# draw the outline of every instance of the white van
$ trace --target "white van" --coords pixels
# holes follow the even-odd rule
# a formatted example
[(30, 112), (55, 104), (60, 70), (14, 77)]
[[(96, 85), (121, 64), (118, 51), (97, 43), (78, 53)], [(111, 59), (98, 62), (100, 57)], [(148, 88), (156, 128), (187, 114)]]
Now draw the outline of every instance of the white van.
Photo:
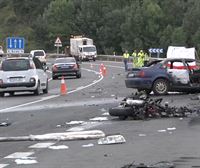
[(46, 65), (46, 54), (44, 50), (31, 50), (30, 53), (33, 59), (33, 57), (36, 57), (40, 60), (42, 64)]

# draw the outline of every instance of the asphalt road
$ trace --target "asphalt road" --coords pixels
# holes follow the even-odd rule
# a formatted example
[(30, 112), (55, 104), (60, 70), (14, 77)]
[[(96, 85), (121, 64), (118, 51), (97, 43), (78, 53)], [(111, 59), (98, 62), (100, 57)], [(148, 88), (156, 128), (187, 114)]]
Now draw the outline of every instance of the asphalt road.
[[(124, 136), (127, 143), (110, 145), (98, 145), (97, 140), (55, 141), (30, 141), (0, 142), (0, 168), (4, 167), (9, 168), (21, 167), (28, 168), (109, 168), (119, 168), (126, 164), (134, 162), (138, 163), (142, 162), (148, 164), (155, 163), (161, 161), (169, 161), (174, 163), (179, 167), (183, 168), (194, 167), (200, 167), (200, 152), (199, 148), (200, 140), (200, 121), (199, 117), (194, 116), (190, 118), (180, 118), (152, 119), (145, 121), (138, 121), (129, 119), (122, 122), (116, 118), (107, 115), (108, 109), (118, 105), (122, 98), (130, 94), (134, 91), (126, 88), (124, 83), (125, 73), (122, 63), (104, 62), (107, 69), (107, 75), (103, 78), (99, 76), (99, 64), (103, 62), (87, 62), (81, 64), (82, 70), (82, 79), (71, 78), (65, 79), (68, 91), (68, 95), (60, 96), (60, 80), (50, 80), (49, 85), (49, 93), (36, 96), (29, 93), (24, 93), (13, 96), (6, 95), (4, 98), (0, 98), (0, 121), (10, 121), (11, 125), (7, 127), (0, 127), (0, 137), (22, 136), (64, 132), (72, 131), (101, 130), (107, 135), (114, 135), (119, 134)], [(183, 105), (191, 107), (198, 106), (199, 100), (192, 100), (199, 95), (189, 95), (173, 93), (163, 97), (164, 101), (168, 101), (170, 105), (182, 106)], [(72, 121), (81, 121), (82, 124), (68, 124)], [(50, 78), (52, 73), (48, 72)]]

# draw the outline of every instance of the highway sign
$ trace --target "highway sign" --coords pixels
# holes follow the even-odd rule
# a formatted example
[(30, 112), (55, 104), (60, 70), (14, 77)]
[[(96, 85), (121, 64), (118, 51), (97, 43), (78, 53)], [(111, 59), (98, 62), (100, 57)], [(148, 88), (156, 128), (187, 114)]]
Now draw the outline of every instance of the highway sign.
[(24, 49), (25, 41), (23, 37), (9, 37), (6, 39), (7, 53), (24, 53)]
[(150, 48), (149, 51), (149, 53), (163, 53), (163, 49), (161, 48)]
[(62, 43), (59, 37), (57, 37), (56, 42), (55, 40), (54, 46), (58, 47), (62, 47)]

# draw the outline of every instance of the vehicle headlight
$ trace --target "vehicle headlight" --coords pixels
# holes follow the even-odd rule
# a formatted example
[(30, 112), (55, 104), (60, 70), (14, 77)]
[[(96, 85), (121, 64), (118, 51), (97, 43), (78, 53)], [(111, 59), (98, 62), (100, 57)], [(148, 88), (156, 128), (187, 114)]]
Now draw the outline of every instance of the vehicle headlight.
[(30, 78), (30, 82), (33, 83), (35, 83), (36, 79), (35, 81), (35, 78), (31, 77), (33, 78)]

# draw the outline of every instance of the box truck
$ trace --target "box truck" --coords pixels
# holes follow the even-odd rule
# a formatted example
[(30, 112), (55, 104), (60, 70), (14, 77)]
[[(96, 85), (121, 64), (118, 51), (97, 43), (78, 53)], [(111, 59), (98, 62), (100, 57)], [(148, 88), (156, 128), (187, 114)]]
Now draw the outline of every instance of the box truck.
[(96, 47), (93, 43), (93, 40), (89, 38), (83, 37), (72, 37), (74, 38), (70, 38), (70, 55), (75, 57), (77, 59), (81, 61), (84, 60), (91, 60), (95, 61), (97, 56), (97, 52)]

